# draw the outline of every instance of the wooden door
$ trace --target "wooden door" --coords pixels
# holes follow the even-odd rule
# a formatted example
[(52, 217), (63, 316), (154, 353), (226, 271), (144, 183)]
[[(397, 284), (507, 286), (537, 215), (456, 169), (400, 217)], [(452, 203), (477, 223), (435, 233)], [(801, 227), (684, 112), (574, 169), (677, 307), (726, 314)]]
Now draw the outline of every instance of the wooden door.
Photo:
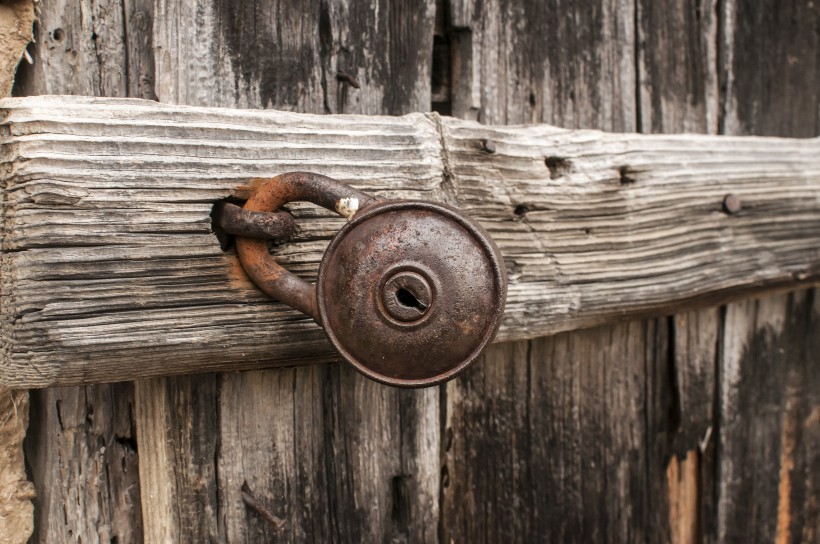
[[(667, 317), (628, 322), (496, 346), (463, 377), (437, 388), (408, 392), (377, 385), (339, 364), (153, 379), (139, 382), (33, 391), (26, 455), (36, 489), (34, 542), (301, 542), (806, 541), (818, 540), (820, 468), (820, 305), (811, 290), (769, 296)], [(548, 1), (388, 0), (235, 3), (226, 0), (102, 2), (43, 0), (32, 65), (21, 68), (14, 93), (132, 96), (182, 104), (281, 109), (315, 113), (397, 114), (433, 110), (496, 125), (538, 122), (622, 132), (687, 132), (813, 136), (820, 132), (820, 56), (818, 4), (802, 2), (599, 0)], [(284, 522), (280, 529), (244, 506), (243, 485)]]

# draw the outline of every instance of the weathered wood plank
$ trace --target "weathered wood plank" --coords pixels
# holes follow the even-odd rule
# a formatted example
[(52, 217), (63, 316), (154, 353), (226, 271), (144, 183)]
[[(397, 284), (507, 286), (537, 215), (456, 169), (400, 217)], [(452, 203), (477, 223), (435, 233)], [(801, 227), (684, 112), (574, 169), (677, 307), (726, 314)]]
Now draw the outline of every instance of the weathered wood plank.
[[(646, 381), (651, 392), (647, 406), (649, 454), (647, 458), (648, 482), (651, 488), (651, 541), (667, 541), (677, 544), (702, 542), (715, 533), (716, 506), (715, 459), (716, 413), (715, 409), (716, 353), (722, 325), (720, 308), (713, 307), (678, 313), (662, 324), (669, 331), (668, 350), (657, 352)], [(720, 107), (718, 81), (718, 19), (715, 1), (693, 2), (682, 0), (644, 0), (637, 3), (638, 103), (639, 128), (643, 132), (666, 133), (687, 132), (717, 134)]]
[[(443, 492), (442, 542), (551, 541), (637, 541), (650, 539), (647, 457), (647, 369), (664, 337), (647, 333), (658, 330), (655, 320), (586, 330), (494, 348), (484, 362), (447, 386), (446, 472), (449, 485)], [(488, 123), (538, 121), (564, 126), (635, 130), (633, 3), (601, 1), (565, 3), (503, 2), (489, 6), (483, 2), (451, 2), (456, 10), (470, 6), (469, 28), (453, 29), (456, 44), (481, 41), (481, 51), (471, 50), (480, 65), (492, 59), (493, 48), (498, 47), (498, 77), (473, 77), (471, 84), (490, 105), (478, 117)], [(466, 95), (455, 93), (453, 111), (463, 111)], [(530, 97), (518, 93), (519, 100), (507, 99), (528, 83), (532, 85)], [(550, 161), (555, 169), (561, 161)]]
[(808, 497), (814, 495), (820, 461), (816, 446), (820, 441), (820, 395), (817, 388), (820, 378), (817, 362), (820, 333), (820, 316), (810, 292), (800, 292), (787, 296), (776, 296), (730, 304), (727, 309), (725, 342), (721, 352), (720, 423), (720, 474), (719, 539), (725, 541), (816, 541), (820, 507)]
[[(213, 374), (145, 380), (135, 384), (135, 395), (137, 440), (140, 447), (140, 481), (142, 489), (141, 506), (146, 542), (220, 542), (219, 521), (218, 475), (215, 461), (218, 451), (218, 441), (214, 431), (219, 425), (219, 414), (213, 407), (218, 398), (217, 380)], [(176, 470), (155, 470), (159, 467), (172, 467)]]
[[(250, 108), (276, 108), (309, 113), (365, 113), (396, 114), (425, 110), (430, 101), (429, 56), (432, 42), (435, 1), (392, 2), (385, 0), (315, 2), (311, 0), (277, 0), (252, 4), (229, 2), (159, 0), (156, 4), (154, 35), (158, 78), (157, 94), (160, 101), (187, 105)], [(337, 77), (340, 73), (350, 75), (360, 88), (355, 89), (343, 78)]]
[[(819, 141), (695, 136), (630, 135), (556, 129), (548, 126), (494, 127), (418, 114), (402, 117), (312, 116), (286, 113), (189, 108), (129, 100), (72, 99), (66, 97), (5, 100), (3, 289), (4, 380), (11, 384), (36, 386), (307, 361), (330, 355), (319, 329), (296, 313), (266, 299), (245, 279), (233, 255), (221, 253), (209, 225), (212, 202), (229, 195), (244, 195), (249, 179), (295, 169), (317, 170), (382, 196), (442, 200), (460, 207), (483, 223), (502, 249), (512, 284), (499, 340), (527, 338), (633, 316), (665, 312), (699, 301), (716, 301), (764, 287), (806, 284), (818, 278), (818, 180), (820, 176)], [(314, 274), (326, 240), (341, 223), (306, 206), (294, 207), (312, 218), (301, 222), (297, 238), (278, 252), (282, 263), (307, 278)], [(737, 215), (725, 215), (720, 204), (727, 193), (736, 193), (745, 207)], [(487, 137), (495, 141), (496, 153), (483, 152), (480, 142)]]
[[(25, 444), (25, 454), (37, 496), (34, 502), (34, 532), (31, 542), (139, 542), (143, 538), (138, 465), (133, 408), (134, 387), (130, 384), (111, 384), (82, 387), (64, 387), (31, 392), (30, 425)], [(60, 0), (49, 0), (38, 3), (38, 21), (35, 27), (35, 42), (30, 48), (34, 62), (20, 65), (13, 93), (17, 95), (58, 93), (71, 94), (151, 97), (144, 80), (136, 78), (143, 72), (151, 72), (152, 53), (143, 30), (151, 27), (150, 11), (145, 11), (151, 0), (65, 2)], [(144, 14), (139, 22), (137, 12)]]
[[(220, 542), (308, 541), (329, 542), (434, 542), (438, 516), (438, 390), (400, 391), (375, 384), (344, 365), (320, 366), (213, 375), (215, 394), (183, 397), (197, 376), (137, 381), (138, 401), (145, 409), (138, 421), (147, 427), (141, 439), (142, 448), (166, 452), (165, 456), (144, 455), (140, 466), (147, 494), (156, 489), (160, 495), (158, 504), (145, 504), (147, 541), (157, 541), (172, 533), (180, 541), (201, 540), (200, 525), (217, 526)], [(267, 107), (312, 112), (404, 113), (428, 108), (432, 1), (301, 2), (297, 0), (241, 5), (231, 2), (162, 2), (154, 34), (162, 67), (158, 72), (159, 100), (187, 104)], [(256, 498), (284, 522), (279, 531), (244, 505), (240, 494), (245, 481)], [(174, 424), (155, 424), (152, 413), (172, 413), (192, 423), (190, 441), (178, 442)], [(209, 493), (190, 494), (185, 484), (199, 482), (218, 491), (216, 512)], [(336, 76), (338, 70), (355, 76), (361, 88), (355, 89)], [(182, 501), (188, 506), (176, 516), (161, 515)], [(199, 480), (198, 474), (217, 474), (216, 479)], [(162, 487), (168, 481), (178, 482), (174, 488)]]
[(638, 103), (639, 131), (647, 133), (674, 133), (687, 132), (716, 134), (718, 129), (719, 101), (718, 72), (718, 20), (715, 0), (692, 2), (684, 0), (668, 0), (660, 1), (640, 0), (637, 4), (637, 48), (639, 91), (636, 97)]
[[(815, 498), (820, 484), (820, 319), (816, 289), (728, 304), (725, 311), (725, 322), (719, 354), (718, 433), (716, 524), (713, 541), (738, 541), (811, 542), (820, 539), (820, 506)], [(820, 4), (808, 2), (755, 2), (729, 0), (723, 4), (724, 68), (722, 87), (726, 89), (721, 127), (725, 133), (785, 136), (818, 136), (820, 125), (811, 112), (820, 112)]]
[(61, 388), (33, 392), (31, 424), (26, 440), (26, 459), (31, 469), (36, 489), (34, 542), (82, 542), (139, 541), (143, 538), (139, 512), (140, 492), (133, 407), (133, 386), (129, 384), (103, 384), (94, 386)]
[(649, 512), (645, 408), (648, 392), (645, 384), (657, 341), (656, 320), (647, 320), (562, 334), (526, 342), (510, 343), (492, 347), (481, 362), (448, 387), (448, 400), (443, 521), (447, 542), (459, 535), (471, 542), (529, 541), (537, 538), (549, 542), (580, 541), (632, 542), (648, 540)]
[(449, 36), (452, 53), (452, 115), (491, 124), (512, 124), (548, 122), (562, 126), (631, 132), (636, 126), (634, 39), (634, 2), (623, 0), (575, 0), (571, 2), (534, 2), (530, 0), (447, 0), (451, 31)]
[(244, 481), (286, 523), (278, 537), (290, 541), (329, 541), (343, 536), (357, 541), (372, 542), (393, 538), (399, 541), (434, 541), (438, 510), (438, 396), (436, 391), (398, 391), (373, 384), (342, 366), (280, 369), (221, 375), (219, 478), (228, 542), (251, 542), (267, 540), (277, 534), (270, 525), (246, 509), (239, 495)]
[(722, 62), (723, 68), (721, 86), (725, 88), (721, 133), (738, 135), (765, 135), (799, 137), (816, 137), (820, 131), (817, 94), (820, 87), (820, 64), (817, 59), (820, 48), (820, 34), (817, 29), (820, 19), (820, 6), (815, 2), (769, 0), (762, 2), (751, 0), (726, 0), (722, 5), (723, 33), (725, 41)]

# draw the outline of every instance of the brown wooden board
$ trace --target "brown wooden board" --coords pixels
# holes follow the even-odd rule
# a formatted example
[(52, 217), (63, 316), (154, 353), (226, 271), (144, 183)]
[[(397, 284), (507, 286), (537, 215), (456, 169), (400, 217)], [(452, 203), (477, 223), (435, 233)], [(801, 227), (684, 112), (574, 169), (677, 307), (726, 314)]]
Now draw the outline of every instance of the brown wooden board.
[[(714, 534), (716, 525), (715, 460), (716, 413), (715, 406), (717, 352), (722, 326), (720, 308), (712, 307), (678, 314), (666, 322), (669, 333), (668, 351), (658, 353), (647, 380), (651, 393), (647, 407), (651, 438), (647, 469), (653, 500), (651, 510), (652, 540), (682, 543), (703, 541)], [(636, 14), (638, 51), (639, 91), (636, 97), (641, 131), (657, 133), (692, 132), (716, 134), (720, 107), (718, 80), (719, 29), (720, 25), (716, 2), (671, 1), (638, 1)]]
[[(25, 445), (26, 462), (36, 491), (32, 542), (138, 542), (143, 540), (142, 517), (140, 501), (139, 455), (137, 449), (134, 416), (134, 386), (130, 383), (80, 387), (64, 387), (31, 392), (30, 424)], [(34, 44), (29, 47), (34, 64), (22, 63), (16, 75), (14, 95), (66, 94), (152, 97), (153, 61), (151, 45), (152, 10), (150, 1), (130, 0), (125, 4), (116, 2), (69, 2), (50, 0), (38, 4), (38, 21), (35, 26)]]
[[(320, 330), (308, 318), (265, 296), (246, 278), (234, 252), (223, 252), (211, 226), (210, 210), (220, 198), (247, 196), (253, 179), (295, 169), (320, 172), (382, 197), (443, 201), (461, 209), (484, 225), (501, 249), (510, 283), (506, 308), (498, 340), (522, 339), (727, 299), (765, 288), (810, 284), (820, 279), (820, 141), (678, 135), (639, 135), (566, 130), (544, 125), (501, 127), (417, 114), (403, 117), (330, 116), (159, 106), (152, 102), (48, 97), (0, 101), (8, 129), (3, 217), (3, 303), (0, 310), (3, 343), (2, 379), (15, 386), (84, 383), (220, 369), (235, 370), (318, 360), (332, 353)], [(279, 246), (279, 261), (306, 278), (314, 278), (328, 238), (344, 220), (302, 205), (297, 238)], [(742, 203), (738, 213), (727, 213), (724, 202), (729, 193)], [(481, 147), (485, 140), (493, 141), (493, 153)]]
[[(718, 368), (717, 476), (716, 530), (711, 535), (715, 541), (736, 542), (748, 541), (811, 542), (820, 539), (820, 505), (817, 498), (820, 487), (820, 312), (816, 289), (727, 305)], [(725, 19), (722, 85), (725, 89), (721, 127), (726, 134), (817, 136), (820, 130), (820, 4), (808, 2), (752, 2), (727, 0), (720, 15)]]
[[(443, 495), (441, 542), (609, 541), (618, 542), (649, 540), (649, 504), (656, 500), (647, 483), (647, 373), (666, 344), (664, 321), (631, 322), (494, 348), (470, 373), (447, 385)], [(469, 114), (471, 106), (484, 123), (547, 122), (566, 127), (600, 128), (622, 132), (636, 130), (634, 5), (623, 2), (579, 2), (541, 7), (531, 2), (466, 2), (452, 2), (455, 66), (474, 66), (455, 86), (452, 111)], [(536, 230), (542, 218), (548, 222), (555, 202), (546, 198), (543, 211), (531, 204), (521, 222)], [(547, 164), (551, 175), (562, 184), (569, 165), (557, 154)]]
[[(817, 362), (820, 308), (815, 295), (798, 293), (642, 322), (632, 322), (492, 347), (485, 359), (456, 383), (426, 392), (396, 392), (366, 381), (346, 367), (337, 365), (156, 379), (138, 382), (136, 418), (126, 432), (130, 387), (68, 388), (36, 393), (27, 450), (38, 495), (36, 541), (97, 540), (114, 533), (120, 541), (139, 540), (122, 527), (142, 528), (137, 509), (112, 502), (111, 494), (82, 491), (140, 484), (147, 541), (381, 541), (676, 541), (816, 540), (818, 473)], [(743, 6), (732, 2), (691, 4), (677, 1), (629, 4), (586, 1), (540, 5), (511, 2), (438, 2), (438, 60), (392, 89), (397, 63), (427, 62), (433, 40), (416, 29), (433, 27), (430, 2), (411, 26), (402, 24), (410, 15), (388, 3), (273, 3), (252, 7), (158, 2), (155, 53), (162, 68), (157, 87), (161, 100), (207, 105), (272, 107), (311, 112), (379, 114), (428, 109), (427, 82), (448, 71), (453, 79), (434, 88), (436, 108), (489, 123), (540, 122), (613, 130), (744, 131), (791, 136), (815, 136), (820, 113), (817, 103), (816, 5)], [(76, 80), (99, 81), (81, 93), (126, 93), (95, 67), (92, 33), (77, 33), (72, 42), (48, 42), (38, 55), (81, 52), (83, 70), (61, 71), (59, 57), (51, 59), (52, 92), (77, 92)], [(94, 464), (96, 449), (75, 445), (109, 443), (111, 432), (125, 448), (138, 445), (140, 482), (117, 472), (116, 463)], [(285, 525), (281, 533), (243, 506), (240, 495), (243, 482)], [(51, 30), (79, 14), (61, 4), (43, 2)], [(122, 14), (89, 8), (96, 34)], [(62, 429), (57, 416), (66, 405), (82, 407), (70, 418), (72, 433)], [(59, 503), (68, 499), (77, 507), (68, 535)], [(360, 90), (334, 78), (338, 67), (356, 77)], [(395, 35), (416, 52), (400, 52)], [(366, 24), (386, 31), (368, 35)], [(116, 408), (105, 393), (118, 393)], [(99, 484), (103, 467), (110, 479)], [(434, 65), (452, 57), (452, 66)]]
[[(433, 542), (438, 518), (438, 390), (398, 391), (372, 383), (345, 366), (318, 367), (207, 375), (198, 386), (188, 377), (137, 382), (139, 442), (152, 453), (142, 458), (141, 477), (163, 491), (156, 502), (143, 501), (146, 541), (196, 541), (259, 542), (276, 540), (298, 542)], [(317, 113), (400, 113), (428, 109), (433, 7), (431, 2), (275, 2), (245, 6), (231, 2), (159, 2), (155, 38), (158, 68), (157, 93), (160, 101), (185, 104), (266, 107)], [(245, 483), (257, 499), (284, 522), (280, 531), (244, 505), (240, 494)], [(156, 412), (191, 421), (189, 442), (179, 444), (173, 421), (156, 424)], [(314, 331), (305, 336), (298, 351), (312, 357), (322, 336)], [(254, 326), (254, 339), (269, 338), (272, 328)], [(360, 89), (336, 78), (339, 71), (354, 76)], [(164, 513), (180, 502), (187, 508), (171, 519)], [(201, 482), (204, 494), (193, 497), (187, 488)], [(231, 350), (222, 349), (213, 360), (234, 358)], [(160, 487), (171, 478), (176, 486)]]

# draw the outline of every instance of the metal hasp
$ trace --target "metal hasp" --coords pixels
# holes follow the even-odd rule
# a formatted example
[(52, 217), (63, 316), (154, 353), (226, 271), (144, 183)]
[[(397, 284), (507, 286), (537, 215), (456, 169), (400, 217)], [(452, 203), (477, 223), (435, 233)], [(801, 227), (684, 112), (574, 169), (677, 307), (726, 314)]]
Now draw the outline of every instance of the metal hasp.
[(243, 207), (250, 212), (277, 212), (284, 203), (300, 200), (312, 202), (347, 217), (349, 221), (333, 238), (321, 262), (315, 287), (283, 269), (274, 261), (264, 239), (237, 236), (236, 243), (240, 262), (252, 280), (267, 294), (307, 314), (320, 324), (339, 353), (360, 372), (379, 382), (398, 387), (426, 387), (452, 379), (475, 361), (494, 337), (500, 324), (506, 299), (507, 278), (499, 250), (484, 229), (454, 208), (433, 202), (380, 200), (335, 180), (317, 174), (297, 172), (280, 175), (263, 183)]

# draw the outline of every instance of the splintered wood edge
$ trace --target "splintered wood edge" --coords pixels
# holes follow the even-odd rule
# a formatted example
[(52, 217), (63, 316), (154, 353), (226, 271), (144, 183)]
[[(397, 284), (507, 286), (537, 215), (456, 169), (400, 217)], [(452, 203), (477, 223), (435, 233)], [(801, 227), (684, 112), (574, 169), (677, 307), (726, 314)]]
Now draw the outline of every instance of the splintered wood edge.
[[(497, 341), (518, 340), (737, 299), (755, 293), (817, 284), (820, 279), (820, 139), (614, 134), (541, 125), (492, 127), (426, 113), (400, 117), (311, 115), (284, 112), (175, 106), (142, 100), (43, 96), (0, 100), (0, 158), (2, 238), (0, 293), (1, 382), (17, 387), (79, 384), (183, 373), (309, 364), (337, 360), (320, 329), (311, 320), (265, 297), (248, 280), (233, 253), (223, 253), (210, 227), (212, 203), (228, 196), (247, 197), (254, 180), (297, 169), (324, 173), (382, 197), (441, 201), (460, 208), (485, 226), (502, 251), (510, 280), (507, 308)], [(294, 204), (298, 227), (293, 241), (276, 249), (277, 260), (304, 278), (314, 277), (326, 244), (344, 220), (309, 205)]]

